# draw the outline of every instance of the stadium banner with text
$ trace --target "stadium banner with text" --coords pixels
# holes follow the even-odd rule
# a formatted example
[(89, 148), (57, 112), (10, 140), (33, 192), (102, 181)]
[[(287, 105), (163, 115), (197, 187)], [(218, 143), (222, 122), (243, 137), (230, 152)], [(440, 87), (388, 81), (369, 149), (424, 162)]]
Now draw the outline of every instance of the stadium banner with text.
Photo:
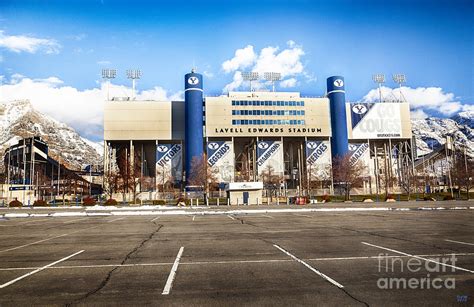
[(314, 141), (308, 140), (305, 145), (306, 159), (306, 164), (308, 175), (311, 181), (326, 180), (330, 178), (331, 156), (330, 141)]
[(369, 174), (370, 170), (370, 153), (369, 144), (367, 143), (349, 143), (349, 151), (351, 164), (355, 164), (359, 162), (366, 167), (366, 171), (365, 169), (366, 174)]
[(258, 174), (262, 176), (262, 172), (267, 172), (270, 166), (275, 175), (284, 175), (283, 150), (283, 145), (281, 141), (269, 141), (261, 140), (257, 142), (257, 164)]
[(157, 184), (161, 184), (165, 183), (169, 181), (174, 182), (178, 182), (182, 181), (182, 144), (157, 144), (156, 165), (156, 180)]
[(398, 103), (358, 103), (354, 104), (349, 104), (352, 133), (352, 139), (366, 139), (389, 138), (397, 138), (402, 137), (402, 129), (401, 110), (402, 104)]
[(233, 145), (231, 141), (211, 141), (207, 143), (207, 159), (208, 165), (212, 168), (213, 172), (217, 175), (217, 179), (219, 183), (224, 183), (232, 182), (234, 177), (234, 171), (235, 165), (234, 160)]

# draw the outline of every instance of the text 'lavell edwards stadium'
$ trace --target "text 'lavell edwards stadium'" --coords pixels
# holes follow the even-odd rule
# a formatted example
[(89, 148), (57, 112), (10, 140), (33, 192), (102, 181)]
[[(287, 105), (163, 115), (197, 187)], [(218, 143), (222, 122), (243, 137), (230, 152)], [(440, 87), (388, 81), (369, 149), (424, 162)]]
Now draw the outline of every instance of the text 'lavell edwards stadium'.
[(189, 177), (193, 170), (193, 159), (204, 157), (220, 185), (237, 182), (259, 182), (263, 174), (269, 170), (279, 176), (285, 189), (301, 189), (304, 182), (318, 182), (317, 189), (320, 193), (332, 193), (331, 162), (333, 157), (350, 154), (352, 163), (361, 162), (366, 166), (366, 179), (362, 188), (356, 189), (356, 193), (376, 193), (380, 191), (377, 177), (381, 164), (387, 165), (398, 184), (394, 190), (403, 191), (404, 177), (408, 176), (413, 167), (413, 151), (409, 104), (405, 102), (350, 103), (345, 101), (345, 82), (343, 76), (332, 76), (327, 79), (327, 93), (322, 97), (303, 97), (297, 92), (277, 92), (263, 91), (233, 92), (217, 97), (205, 97), (202, 75), (193, 71), (184, 76), (185, 101), (141, 101), (114, 97), (106, 102), (104, 115), (105, 177), (125, 163), (129, 173), (140, 177), (139, 192), (157, 192), (164, 185), (169, 184), (182, 190), (189, 184)]

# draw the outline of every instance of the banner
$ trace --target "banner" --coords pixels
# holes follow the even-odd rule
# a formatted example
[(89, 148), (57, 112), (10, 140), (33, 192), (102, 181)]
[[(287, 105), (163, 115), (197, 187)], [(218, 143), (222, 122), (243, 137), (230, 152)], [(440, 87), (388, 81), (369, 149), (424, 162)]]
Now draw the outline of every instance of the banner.
[(283, 145), (281, 141), (258, 141), (257, 146), (257, 164), (258, 174), (261, 175), (263, 171), (267, 171), (269, 167), (273, 168), (273, 172), (277, 175), (283, 176), (284, 172), (283, 151)]
[(218, 182), (222, 183), (225, 182), (233, 182), (235, 165), (234, 164), (234, 160), (233, 145), (231, 141), (213, 141), (207, 143), (207, 161), (209, 165), (216, 173)]
[(370, 165), (370, 152), (368, 143), (350, 143), (349, 146), (349, 153), (351, 156), (350, 160), (352, 165), (357, 164), (355, 163), (361, 162), (366, 168), (366, 172), (369, 173)]
[(305, 147), (306, 149), (306, 165), (308, 174), (310, 181), (319, 180), (326, 180), (330, 178), (331, 157), (330, 142), (328, 141), (306, 141)]
[(350, 105), (350, 110), (352, 126), (352, 138), (357, 139), (395, 138), (401, 137), (402, 132), (401, 113), (400, 109), (402, 105), (399, 103), (359, 103)]
[(165, 183), (169, 181), (173, 182), (182, 181), (182, 144), (160, 144), (157, 146), (156, 167), (156, 180), (157, 184), (161, 184)]

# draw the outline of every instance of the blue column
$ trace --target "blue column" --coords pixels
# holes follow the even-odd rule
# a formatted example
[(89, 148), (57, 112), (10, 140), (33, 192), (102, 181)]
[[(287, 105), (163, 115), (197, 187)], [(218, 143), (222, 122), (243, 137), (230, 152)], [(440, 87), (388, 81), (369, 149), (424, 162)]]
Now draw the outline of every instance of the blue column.
[(202, 83), (203, 79), (201, 74), (195, 73), (193, 69), (192, 72), (185, 75), (185, 159), (186, 181), (189, 179), (191, 172), (191, 162), (194, 157), (201, 157), (203, 153), (203, 87)]
[(342, 156), (348, 153), (348, 138), (345, 99), (345, 89), (344, 78), (341, 76), (333, 76), (328, 78), (327, 79), (327, 94), (330, 101), (330, 106), (331, 124), (332, 134), (331, 143), (332, 157)]

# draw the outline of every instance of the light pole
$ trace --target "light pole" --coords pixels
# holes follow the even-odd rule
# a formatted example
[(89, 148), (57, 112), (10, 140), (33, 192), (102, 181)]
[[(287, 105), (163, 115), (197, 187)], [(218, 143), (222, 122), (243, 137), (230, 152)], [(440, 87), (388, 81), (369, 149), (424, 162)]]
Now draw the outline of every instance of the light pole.
[(132, 100), (136, 99), (135, 98), (135, 93), (136, 79), (140, 79), (142, 75), (142, 74), (141, 70), (137, 69), (130, 69), (126, 71), (127, 77), (128, 79), (132, 79)]
[(275, 92), (275, 81), (277, 81), (281, 80), (281, 73), (273, 72), (265, 72), (264, 74), (264, 78), (268, 81), (272, 82), (272, 91)]
[(117, 70), (115, 69), (103, 69), (102, 72), (102, 78), (107, 80), (107, 98), (108, 102), (110, 100), (109, 96), (109, 92), (110, 80), (115, 78), (116, 76)]
[(381, 86), (384, 82), (385, 84), (385, 75), (383, 74), (374, 74), (372, 77), (373, 81), (378, 84), (379, 96), (379, 102), (382, 102), (382, 95)]
[(392, 75), (394, 82), (396, 82), (399, 86), (399, 102), (402, 102), (403, 95), (401, 90), (402, 84), (406, 82), (406, 78), (405, 74), (393, 74), (393, 77)]
[(242, 74), (243, 80), (248, 81), (249, 81), (250, 85), (250, 92), (252, 92), (253, 91), (252, 86), (252, 81), (258, 80), (259, 78), (259, 73), (257, 72), (242, 72)]

